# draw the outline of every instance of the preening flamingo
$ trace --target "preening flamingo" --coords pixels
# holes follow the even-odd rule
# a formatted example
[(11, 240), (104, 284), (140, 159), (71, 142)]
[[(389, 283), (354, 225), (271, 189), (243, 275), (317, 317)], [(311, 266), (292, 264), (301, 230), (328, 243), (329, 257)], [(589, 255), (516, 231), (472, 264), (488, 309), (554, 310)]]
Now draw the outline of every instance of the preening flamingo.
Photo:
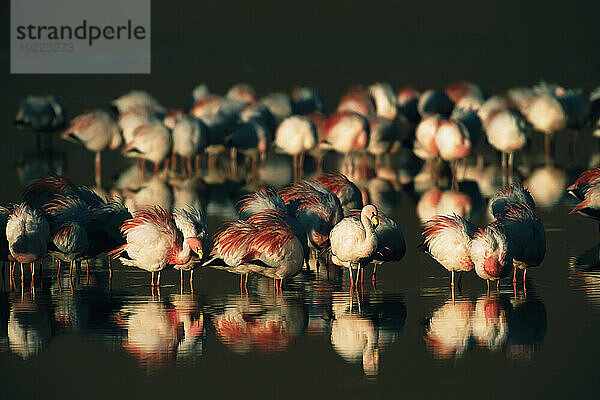
[(140, 268), (152, 273), (151, 286), (155, 286), (154, 275), (158, 271), (156, 286), (160, 285), (160, 277), (161, 271), (169, 266), (186, 264), (191, 260), (192, 252), (202, 256), (202, 241), (196, 237), (184, 237), (183, 233), (178, 229), (176, 223), (171, 215), (159, 206), (133, 213), (133, 217), (125, 222), (121, 227), (121, 231), (125, 238), (126, 244), (110, 252), (110, 256), (119, 258), (123, 264)]
[(327, 187), (330, 191), (336, 195), (340, 201), (345, 214), (347, 215), (350, 210), (357, 209), (362, 209), (363, 205), (362, 193), (359, 188), (344, 175), (336, 171), (332, 171), (317, 178), (316, 182)]
[(186, 264), (173, 264), (174, 268), (180, 270), (180, 281), (182, 287), (183, 285), (183, 270), (190, 270), (190, 288), (192, 288), (194, 269), (202, 259), (204, 255), (204, 249), (206, 248), (209, 238), (207, 224), (203, 213), (199, 209), (187, 208), (174, 210), (173, 214), (173, 218), (178, 230), (182, 233), (184, 242), (186, 240), (196, 247), (192, 250), (196, 254), (198, 258), (192, 257)]
[(521, 183), (516, 182), (506, 186), (494, 193), (489, 202), (488, 213), (489, 217), (497, 218), (503, 214), (507, 206), (512, 203), (519, 204), (526, 204), (535, 213), (536, 206), (535, 201), (528, 189), (524, 187)]
[(593, 218), (600, 221), (600, 168), (594, 168), (585, 171), (578, 177), (574, 183), (567, 188), (568, 192), (581, 202), (571, 210), (571, 214), (576, 212)]
[(478, 276), (486, 281), (488, 289), (490, 280), (496, 280), (497, 291), (499, 288), (500, 279), (505, 278), (511, 271), (513, 264), (513, 256), (512, 247), (502, 225), (497, 222), (493, 222), (485, 227), (480, 229), (475, 233), (471, 242), (470, 255)]
[[(267, 210), (251, 215), (247, 221), (239, 221), (227, 224), (222, 229), (215, 237), (211, 258), (203, 265), (226, 270), (234, 273), (245, 274), (252, 272), (273, 278), (279, 290), (284, 279), (294, 276), (301, 270), (304, 258), (304, 253), (302, 244), (287, 221), (286, 215), (279, 211)], [(221, 260), (226, 266), (215, 264), (216, 260)]]
[(86, 147), (90, 151), (95, 152), (95, 177), (97, 186), (101, 186), (101, 152), (107, 148), (114, 150), (120, 146), (122, 142), (122, 138), (118, 126), (112, 119), (109, 114), (101, 110), (97, 110), (92, 112), (80, 115), (76, 117), (71, 121), (70, 126), (62, 134), (63, 138), (79, 143)]
[(484, 123), (488, 143), (502, 153), (502, 160), (503, 174), (506, 169), (508, 163), (508, 176), (511, 180), (513, 173), (514, 153), (522, 149), (527, 141), (525, 121), (519, 115), (509, 110), (502, 109), (489, 113)]
[(133, 90), (112, 101), (111, 104), (121, 113), (137, 108), (146, 109), (155, 113), (166, 113), (167, 109), (163, 106), (153, 97), (145, 91), (137, 90)]
[(21, 203), (13, 208), (8, 218), (6, 226), (6, 236), (8, 243), (8, 248), (12, 257), (21, 264), (30, 264), (32, 275), (32, 280), (35, 271), (33, 263), (46, 255), (48, 242), (50, 238), (50, 231), (49, 224), (41, 213), (24, 203)]
[(359, 221), (352, 217), (347, 217), (341, 220), (331, 231), (329, 237), (331, 245), (331, 259), (334, 264), (345, 267), (349, 269), (351, 285), (354, 285), (352, 274), (352, 269), (361, 269), (365, 263), (371, 262), (378, 245), (378, 238), (374, 231), (379, 224), (378, 211), (376, 207), (369, 204), (362, 208)]
[(457, 215), (439, 215), (427, 221), (423, 231), (424, 243), (429, 254), (446, 269), (451, 272), (451, 284), (454, 288), (455, 278), (454, 280), (455, 271), (469, 271), (473, 269), (474, 265), (471, 259), (471, 240), (477, 229), (467, 220)]
[(513, 282), (516, 282), (517, 267), (523, 270), (523, 281), (525, 285), (527, 267), (540, 265), (545, 256), (546, 248), (546, 237), (544, 227), (540, 220), (536, 217), (534, 209), (525, 203), (510, 203), (505, 206), (504, 210), (497, 219), (504, 229), (506, 235), (512, 245), (512, 252), (514, 268)]
[(343, 217), (343, 211), (339, 199), (326, 187), (321, 184), (305, 181), (286, 187), (282, 188), (279, 193), (286, 205), (289, 214), (295, 217), (302, 226), (307, 236), (309, 247), (315, 251), (315, 258), (318, 262), (319, 251), (324, 250), (329, 241), (329, 234), (331, 230)]

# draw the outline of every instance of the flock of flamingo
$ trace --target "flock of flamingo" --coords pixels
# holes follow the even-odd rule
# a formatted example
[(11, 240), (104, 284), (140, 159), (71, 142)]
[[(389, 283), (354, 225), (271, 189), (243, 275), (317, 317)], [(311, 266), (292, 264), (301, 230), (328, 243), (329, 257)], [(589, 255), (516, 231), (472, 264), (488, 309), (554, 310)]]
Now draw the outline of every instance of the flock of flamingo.
[[(96, 183), (101, 183), (101, 151), (120, 148), (123, 156), (137, 159), (143, 181), (147, 178), (146, 161), (154, 163), (154, 175), (176, 174), (191, 177), (201, 169), (203, 153), (207, 155), (206, 169), (215, 169), (221, 153), (228, 153), (231, 174), (237, 173), (240, 154), (255, 176), (259, 164), (264, 163), (270, 150), (293, 157), (293, 183), (282, 188), (260, 187), (238, 202), (237, 220), (225, 224), (211, 239), (203, 211), (191, 204), (171, 210), (155, 205), (129, 208), (119, 199), (100, 196), (57, 175), (44, 176), (26, 187), (20, 204), (0, 209), (1, 261), (9, 262), (12, 281), (16, 264), (29, 264), (33, 283), (36, 262), (48, 256), (58, 261), (58, 274), (63, 262), (73, 266), (103, 254), (152, 273), (151, 286), (160, 285), (161, 271), (172, 268), (179, 270), (183, 287), (183, 271), (190, 271), (190, 286), (195, 268), (211, 267), (240, 275), (240, 288), (247, 284), (249, 273), (273, 278), (275, 291), (280, 292), (284, 281), (296, 275), (313, 260), (318, 268), (322, 262), (348, 268), (351, 288), (362, 282), (366, 265), (400, 260), (407, 250), (400, 226), (382, 212), (350, 178), (364, 172), (371, 159), (377, 168), (404, 150), (417, 157), (436, 186), (442, 184), (445, 161), (452, 175), (451, 189), (457, 189), (460, 163), (488, 144), (500, 153), (505, 185), (490, 198), (488, 224), (478, 229), (459, 213), (438, 213), (424, 220), (423, 238), (426, 251), (451, 273), (451, 286), (455, 286), (455, 274), (474, 270), (489, 285), (512, 274), (516, 284), (517, 270), (522, 268), (524, 286), (527, 268), (539, 265), (545, 257), (546, 243), (544, 226), (536, 214), (536, 202), (526, 187), (514, 181), (514, 154), (527, 146), (535, 132), (544, 133), (546, 158), (551, 158), (555, 133), (600, 125), (600, 96), (545, 83), (532, 87), (513, 88), (504, 94), (487, 97), (479, 86), (461, 80), (440, 91), (405, 87), (395, 92), (388, 83), (353, 87), (341, 97), (334, 114), (325, 116), (323, 99), (315, 89), (303, 87), (258, 98), (252, 86), (237, 83), (223, 96), (211, 92), (206, 84), (194, 88), (190, 105), (185, 109), (167, 109), (145, 91), (132, 91), (113, 101), (117, 119), (108, 110), (94, 110), (73, 118), (64, 130), (66, 120), (61, 106), (53, 97), (27, 97), (16, 114), (16, 125), (38, 132), (62, 131), (61, 137), (80, 144), (96, 154), (95, 167)], [(568, 190), (581, 202), (572, 210), (600, 220), (600, 168), (584, 172)], [(318, 173), (314, 179), (303, 179), (307, 153), (315, 162), (315, 169), (321, 172), (325, 155), (331, 151), (344, 155), (343, 172)]]

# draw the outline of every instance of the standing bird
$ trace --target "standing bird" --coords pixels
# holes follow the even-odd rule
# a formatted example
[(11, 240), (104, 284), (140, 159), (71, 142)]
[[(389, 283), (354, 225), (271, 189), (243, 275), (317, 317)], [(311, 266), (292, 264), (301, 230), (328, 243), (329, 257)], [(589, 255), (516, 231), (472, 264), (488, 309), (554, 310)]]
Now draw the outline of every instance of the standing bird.
[(198, 239), (194, 242), (197, 247), (193, 250), (199, 258), (191, 258), (190, 261), (184, 264), (174, 264), (174, 268), (180, 270), (180, 279), (181, 287), (183, 287), (183, 270), (190, 270), (190, 288), (192, 288), (194, 267), (202, 260), (204, 254), (203, 251), (205, 249), (209, 239), (208, 230), (205, 218), (202, 212), (198, 209), (176, 209), (173, 213), (173, 219), (177, 228), (182, 234), (184, 240), (193, 239)]
[[(196, 171), (198, 169), (200, 153), (207, 143), (207, 127), (199, 120), (191, 116), (186, 115), (176, 122), (172, 131), (173, 145), (173, 155), (177, 154), (185, 161), (188, 177), (192, 177), (192, 158), (195, 158)], [(175, 157), (173, 157), (173, 164), (172, 166), (175, 170)]]
[(362, 209), (363, 205), (362, 193), (359, 188), (344, 175), (336, 171), (332, 171), (317, 178), (316, 182), (327, 187), (329, 190), (337, 196), (346, 216), (351, 210), (358, 209)]
[(319, 252), (325, 249), (329, 242), (329, 235), (331, 230), (343, 217), (343, 211), (339, 199), (326, 187), (320, 184), (311, 182), (303, 181), (287, 187), (282, 188), (279, 193), (285, 204), (289, 214), (295, 217), (302, 226), (307, 237), (309, 248), (313, 249), (318, 266), (318, 260)]
[(502, 162), (503, 174), (505, 173), (508, 163), (508, 177), (512, 180), (513, 170), (514, 152), (521, 150), (524, 146), (527, 140), (525, 122), (518, 114), (506, 109), (502, 109), (490, 113), (484, 123), (487, 139), (494, 148), (502, 153)]
[[(70, 276), (72, 273), (74, 263), (82, 260), (90, 245), (86, 227), (90, 217), (90, 208), (80, 197), (73, 195), (58, 195), (55, 199), (44, 206), (44, 211), (48, 218), (50, 223), (51, 241), (52, 244), (49, 250), (50, 254), (59, 260), (70, 264)], [(60, 264), (59, 262), (58, 274), (60, 274)]]
[(133, 139), (125, 145), (122, 150), (123, 154), (128, 157), (132, 157), (144, 160), (148, 160), (153, 162), (155, 166), (154, 171), (158, 175), (160, 162), (166, 159), (171, 150), (172, 140), (171, 135), (167, 128), (160, 122), (154, 122), (138, 126), (133, 132)]
[(548, 159), (551, 155), (551, 151), (553, 135), (558, 132), (564, 130), (567, 126), (567, 116), (560, 102), (554, 94), (543, 91), (535, 95), (528, 108), (526, 117), (533, 127), (538, 131), (543, 133), (545, 138), (545, 154)]
[(33, 263), (46, 255), (47, 251), (47, 246), (50, 236), (50, 229), (48, 223), (41, 213), (24, 203), (22, 203), (14, 207), (8, 218), (6, 226), (6, 236), (8, 243), (8, 247), (10, 254), (15, 260), (21, 264), (21, 271), (23, 273), (22, 264), (30, 264), (32, 275), (32, 280), (35, 271)]
[(523, 270), (523, 283), (525, 283), (527, 268), (531, 266), (538, 266), (543, 261), (546, 250), (546, 237), (544, 227), (540, 220), (536, 217), (535, 212), (530, 206), (525, 203), (509, 203), (505, 208), (504, 212), (499, 216), (498, 221), (502, 226), (512, 246), (512, 252), (514, 269), (513, 282), (516, 282), (517, 267)]
[(504, 278), (510, 273), (513, 263), (512, 247), (502, 225), (497, 222), (493, 222), (484, 228), (480, 229), (475, 233), (471, 242), (470, 255), (476, 272), (479, 277), (486, 280), (488, 291), (490, 279), (496, 281), (497, 290), (499, 290), (500, 279)]
[(187, 264), (190, 260), (193, 252), (201, 257), (203, 243), (198, 237), (188, 237), (184, 238), (184, 234), (178, 229), (175, 221), (171, 215), (160, 207), (154, 207), (133, 213), (133, 217), (125, 222), (121, 227), (121, 231), (125, 238), (126, 244), (110, 252), (110, 256), (119, 258), (124, 265), (133, 266), (143, 269), (152, 273), (151, 286), (155, 286), (154, 275), (158, 271), (156, 286), (160, 286), (160, 277), (161, 271), (169, 266)]
[(53, 97), (49, 96), (42, 97), (38, 96), (29, 96), (22, 102), (14, 120), (17, 127), (26, 128), (30, 129), (36, 132), (48, 131), (52, 131), (63, 126), (64, 122), (64, 114), (61, 106)]
[(568, 193), (576, 198), (581, 201), (585, 199), (585, 193), (589, 188), (591, 186), (597, 185), (600, 181), (600, 168), (592, 168), (581, 173), (574, 183), (567, 188)]
[(352, 217), (347, 217), (342, 220), (331, 230), (330, 237), (332, 262), (337, 265), (345, 267), (349, 269), (351, 286), (353, 286), (352, 269), (357, 269), (360, 271), (365, 262), (370, 262), (377, 248), (378, 240), (375, 230), (379, 224), (378, 211), (376, 207), (369, 204), (362, 208), (359, 221)]
[(327, 121), (324, 127), (324, 136), (322, 146), (328, 146), (335, 151), (345, 155), (345, 163), (348, 168), (351, 164), (350, 159), (355, 152), (362, 151), (366, 149), (369, 139), (369, 127), (366, 118), (360, 114), (348, 111), (339, 112), (331, 116)]
[[(215, 237), (211, 258), (202, 265), (220, 269), (224, 269), (232, 273), (245, 274), (252, 272), (274, 278), (275, 287), (280, 290), (283, 280), (297, 274), (302, 268), (304, 257), (303, 247), (300, 241), (287, 221), (286, 215), (279, 211), (265, 210), (249, 217), (247, 221), (239, 221), (227, 224), (222, 229)], [(226, 266), (214, 264), (219, 259)]]
[(282, 121), (275, 133), (275, 145), (286, 153), (293, 156), (294, 181), (302, 178), (304, 154), (313, 149), (316, 145), (318, 141), (316, 127), (308, 118), (300, 116), (291, 116)]
[(516, 182), (504, 187), (495, 193), (490, 199), (488, 213), (491, 218), (499, 218), (504, 212), (507, 206), (511, 204), (526, 204), (535, 213), (536, 205), (534, 200), (528, 189), (524, 187), (521, 183)]
[(111, 104), (116, 108), (119, 113), (122, 113), (130, 110), (136, 108), (146, 109), (155, 113), (164, 114), (168, 110), (163, 106), (153, 97), (145, 91), (137, 90), (133, 90), (112, 101)]
[(101, 152), (107, 148), (113, 150), (121, 146), (122, 140), (118, 125), (112, 119), (109, 114), (101, 110), (97, 110), (92, 112), (80, 115), (74, 118), (67, 130), (62, 133), (62, 138), (79, 143), (86, 147), (90, 151), (95, 152), (95, 178), (97, 187), (101, 185)]
[(378, 241), (377, 248), (372, 258), (374, 266), (372, 281), (375, 282), (376, 278), (376, 272), (377, 266), (386, 262), (393, 262), (401, 260), (406, 252), (406, 244), (402, 230), (395, 221), (389, 218), (380, 210), (378, 213), (379, 224), (375, 227), (375, 231)]
[(424, 243), (429, 254), (439, 263), (451, 273), (451, 286), (454, 287), (455, 279), (455, 271), (471, 271), (474, 267), (470, 252), (471, 240), (477, 229), (467, 220), (457, 215), (453, 214), (451, 215), (440, 215), (426, 221), (423, 233), (424, 239)]
[(457, 175), (458, 161), (468, 156), (471, 150), (472, 144), (470, 136), (468, 131), (464, 124), (458, 120), (448, 120), (440, 123), (436, 133), (435, 141), (441, 158), (452, 163), (453, 183), (453, 188), (457, 181)]

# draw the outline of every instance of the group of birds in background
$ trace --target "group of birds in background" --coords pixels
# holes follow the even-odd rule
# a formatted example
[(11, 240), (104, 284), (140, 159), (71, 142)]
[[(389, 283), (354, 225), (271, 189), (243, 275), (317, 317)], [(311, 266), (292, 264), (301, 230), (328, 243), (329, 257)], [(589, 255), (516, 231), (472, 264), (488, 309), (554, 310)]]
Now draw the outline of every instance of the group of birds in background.
[[(345, 175), (335, 172), (320, 175), (314, 180), (303, 180), (305, 154), (311, 155), (319, 172), (326, 153), (332, 150), (345, 156), (343, 172), (350, 177), (355, 176), (355, 159), (360, 158), (360, 170), (372, 156), (377, 169), (389, 156), (408, 150), (422, 161), (436, 186), (441, 182), (441, 161), (448, 161), (452, 175), (452, 191), (458, 188), (459, 162), (473, 154), (484, 133), (487, 142), (502, 155), (503, 178), (513, 182), (514, 153), (525, 147), (533, 130), (545, 133), (545, 155), (550, 158), (554, 133), (600, 122), (600, 96), (545, 83), (529, 88), (513, 88), (504, 95), (488, 96), (474, 83), (459, 80), (442, 91), (404, 87), (395, 92), (387, 82), (353, 87), (342, 96), (333, 115), (325, 116), (323, 99), (315, 89), (303, 87), (259, 97), (251, 86), (237, 83), (223, 96), (212, 93), (206, 84), (195, 87), (187, 109), (167, 109), (145, 91), (132, 91), (112, 101), (118, 117), (101, 108), (74, 117), (61, 133), (62, 138), (79, 143), (96, 154), (95, 169), (96, 183), (101, 183), (101, 151), (120, 148), (124, 156), (138, 159), (142, 180), (146, 180), (145, 161), (153, 162), (155, 175), (177, 173), (179, 159), (185, 176), (192, 177), (201, 167), (204, 152), (208, 169), (215, 168), (220, 154), (228, 151), (232, 175), (236, 173), (239, 152), (254, 171), (271, 150), (293, 156), (293, 183), (280, 189), (260, 188), (241, 199), (237, 221), (224, 225), (210, 242), (205, 214), (194, 204), (171, 210), (158, 206), (128, 207), (116, 199), (107, 199), (56, 175), (43, 178), (27, 187), (21, 204), (1, 211), (6, 223), (6, 260), (28, 265), (48, 255), (72, 265), (104, 253), (126, 264), (152, 272), (151, 285), (159, 285), (161, 271), (169, 267), (192, 272), (196, 265), (209, 266), (239, 274), (241, 286), (250, 272), (272, 277), (279, 291), (283, 280), (295, 276), (313, 258), (317, 266), (323, 256), (336, 265), (349, 269), (351, 286), (367, 264), (401, 260), (407, 248), (400, 227), (388, 217)], [(430, 255), (451, 272), (454, 287), (454, 271), (474, 271), (487, 282), (501, 279), (519, 268), (525, 270), (542, 262), (546, 247), (544, 227), (536, 215), (534, 199), (520, 183), (510, 183), (491, 198), (490, 223), (479, 230), (460, 214), (436, 213), (423, 220), (425, 245)], [(53, 97), (27, 97), (14, 118), (18, 125), (39, 132), (53, 132), (67, 125), (61, 105)], [(585, 173), (569, 190), (583, 202), (574, 209), (597, 217), (596, 183), (600, 181), (599, 171)]]

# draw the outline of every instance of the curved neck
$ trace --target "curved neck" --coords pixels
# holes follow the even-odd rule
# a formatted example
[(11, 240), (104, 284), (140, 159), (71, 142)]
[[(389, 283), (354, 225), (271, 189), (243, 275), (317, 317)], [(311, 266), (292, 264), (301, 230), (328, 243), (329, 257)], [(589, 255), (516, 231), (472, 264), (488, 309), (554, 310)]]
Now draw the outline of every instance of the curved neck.
[(185, 264), (189, 261), (191, 257), (191, 253), (189, 245), (184, 239), (181, 246), (178, 243), (174, 244), (169, 255), (168, 263), (172, 264), (179, 265)]

